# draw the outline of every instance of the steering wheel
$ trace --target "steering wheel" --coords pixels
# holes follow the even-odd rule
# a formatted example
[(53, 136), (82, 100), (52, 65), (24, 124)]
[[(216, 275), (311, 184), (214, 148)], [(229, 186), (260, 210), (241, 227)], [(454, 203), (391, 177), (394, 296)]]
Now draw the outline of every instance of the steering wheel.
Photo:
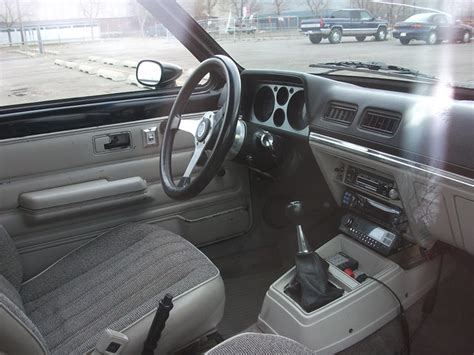
[[(228, 152), (234, 141), (239, 109), (241, 90), (240, 73), (235, 63), (228, 57), (221, 55), (217, 55), (202, 62), (195, 70), (182, 87), (174, 103), (169, 116), (164, 134), (160, 156), (160, 173), (163, 189), (169, 197), (179, 200), (192, 198), (201, 192), (217, 174), (225, 159)], [(193, 91), (204, 76), (211, 72), (216, 73), (225, 80), (227, 91), (225, 103), (217, 112), (209, 111), (204, 113), (201, 119), (182, 119), (182, 115)], [(192, 134), (194, 138), (194, 151), (186, 169), (176, 185), (172, 173), (172, 150), (175, 137), (178, 129)], [(204, 165), (196, 174), (192, 174), (198, 162), (205, 150), (211, 150)]]

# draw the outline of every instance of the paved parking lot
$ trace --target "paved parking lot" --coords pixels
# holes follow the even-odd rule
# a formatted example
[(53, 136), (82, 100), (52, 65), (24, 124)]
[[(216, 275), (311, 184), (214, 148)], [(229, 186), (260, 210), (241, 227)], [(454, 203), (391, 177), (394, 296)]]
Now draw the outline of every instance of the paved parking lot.
[[(134, 69), (121, 65), (122, 61), (136, 61), (146, 58), (175, 63), (184, 68), (184, 74), (180, 81), (182, 83), (198, 63), (179, 42), (171, 38), (127, 38), (101, 41), (46, 46), (50, 54), (33, 56), (19, 52), (18, 48), (0, 48), (1, 78), (0, 97), (2, 106), (38, 101), (130, 91), (143, 90), (123, 79), (134, 73)], [(221, 45), (246, 68), (271, 68), (310, 71), (309, 64), (322, 62), (348, 60), (363, 61), (377, 61), (409, 67), (453, 82), (474, 87), (474, 42), (467, 44), (444, 43), (439, 45), (429, 46), (421, 42), (403, 46), (396, 40), (381, 42), (368, 39), (364, 42), (357, 42), (353, 37), (344, 38), (342, 44), (332, 45), (325, 41), (317, 45), (311, 44), (308, 39), (302, 36), (287, 37), (266, 39), (249, 37), (235, 42), (231, 39), (220, 40)], [(96, 70), (107, 68), (122, 74), (123, 80), (116, 81), (78, 71), (78, 67), (71, 69), (53, 63), (58, 59), (91, 66)], [(118, 63), (111, 65), (102, 63), (103, 58), (115, 58)], [(88, 61), (89, 56), (95, 56), (100, 59), (95, 62)]]

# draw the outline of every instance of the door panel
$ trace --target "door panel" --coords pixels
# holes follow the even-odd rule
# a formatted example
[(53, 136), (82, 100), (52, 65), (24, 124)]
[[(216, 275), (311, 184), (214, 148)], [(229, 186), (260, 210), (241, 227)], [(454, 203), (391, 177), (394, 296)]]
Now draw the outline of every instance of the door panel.
[[(197, 245), (202, 245), (243, 234), (250, 228), (251, 218), (247, 168), (228, 161), (224, 166), (223, 176), (215, 178), (199, 196), (189, 201), (173, 201), (164, 194), (161, 186), (159, 172), (159, 145), (146, 146), (144, 130), (156, 127), (158, 144), (163, 140), (159, 128), (166, 117), (159, 118), (58, 132), (19, 138), (0, 140), (0, 221), (13, 237), (25, 264), (25, 277), (32, 276), (63, 255), (101, 232), (122, 223), (133, 221), (142, 221), (159, 224), (175, 231)], [(189, 134), (181, 132), (176, 136), (173, 154), (173, 173), (179, 176), (184, 172), (191, 155), (194, 142)], [(130, 147), (105, 152), (96, 150), (97, 137), (104, 137), (127, 131), (130, 135)], [(201, 114), (190, 114), (186, 118), (200, 119)]]

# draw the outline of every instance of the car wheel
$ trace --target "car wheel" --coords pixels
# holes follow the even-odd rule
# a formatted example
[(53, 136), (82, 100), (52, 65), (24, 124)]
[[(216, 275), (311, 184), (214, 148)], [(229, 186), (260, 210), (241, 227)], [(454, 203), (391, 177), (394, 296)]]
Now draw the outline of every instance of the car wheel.
[(407, 45), (411, 42), (410, 41), (409, 39), (404, 39), (400, 38), (400, 43), (403, 45)]
[(437, 36), (435, 32), (430, 32), (426, 41), (427, 44), (432, 45), (436, 44), (438, 40)]
[(465, 43), (469, 43), (471, 40), (471, 33), (470, 35), (469, 31), (465, 31), (463, 34), (462, 38), (462, 42)]
[(375, 39), (378, 41), (383, 41), (387, 39), (387, 32), (386, 28), (382, 28), (384, 27), (378, 29), (375, 35)]
[(337, 29), (334, 29), (330, 32), (329, 37), (328, 37), (331, 44), (337, 44), (341, 42), (342, 36), (342, 32), (341, 30), (336, 28)]
[(319, 44), (321, 41), (322, 40), (322, 36), (320, 35), (310, 35), (309, 38), (311, 42), (311, 43), (315, 44)]
[(357, 41), (362, 42), (366, 39), (366, 36), (356, 36)]

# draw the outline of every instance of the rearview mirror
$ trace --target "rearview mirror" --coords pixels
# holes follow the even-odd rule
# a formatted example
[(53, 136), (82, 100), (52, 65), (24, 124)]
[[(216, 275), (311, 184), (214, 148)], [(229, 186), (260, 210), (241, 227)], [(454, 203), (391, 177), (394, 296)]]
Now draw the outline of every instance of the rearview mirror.
[(137, 81), (141, 84), (145, 86), (154, 87), (166, 87), (175, 86), (176, 80), (180, 77), (182, 73), (182, 69), (178, 66), (170, 63), (162, 63), (157, 61), (151, 60), (143, 60), (138, 63), (136, 70), (136, 75)]

